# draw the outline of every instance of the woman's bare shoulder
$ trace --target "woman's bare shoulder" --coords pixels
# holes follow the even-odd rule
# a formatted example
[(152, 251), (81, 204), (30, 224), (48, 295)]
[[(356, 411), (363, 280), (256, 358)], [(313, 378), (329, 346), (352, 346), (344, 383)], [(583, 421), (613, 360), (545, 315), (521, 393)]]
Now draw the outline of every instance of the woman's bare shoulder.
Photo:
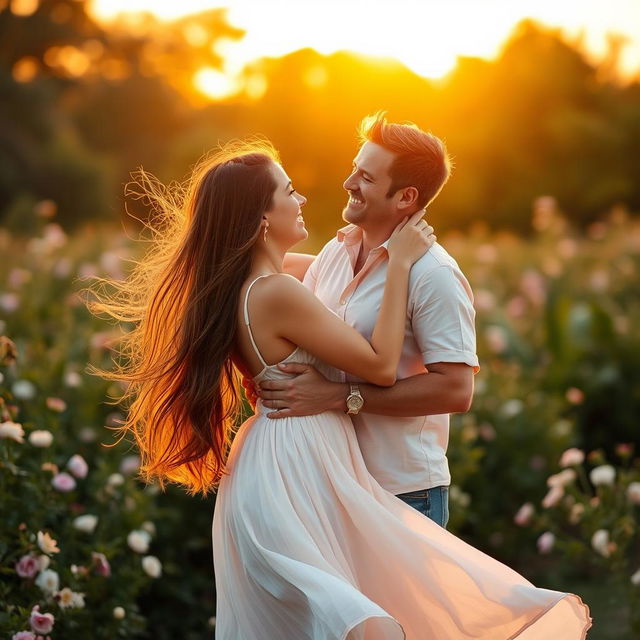
[(256, 294), (262, 304), (268, 306), (271, 304), (280, 305), (295, 302), (296, 300), (305, 299), (311, 294), (306, 288), (295, 276), (285, 273), (274, 273), (260, 279), (256, 284), (259, 285)]

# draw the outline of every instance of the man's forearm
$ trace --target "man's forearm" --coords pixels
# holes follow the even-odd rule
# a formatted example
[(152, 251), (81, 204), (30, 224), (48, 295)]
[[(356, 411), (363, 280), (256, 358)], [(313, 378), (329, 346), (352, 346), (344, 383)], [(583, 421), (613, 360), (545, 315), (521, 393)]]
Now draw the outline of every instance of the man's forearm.
[[(429, 373), (420, 374), (398, 381), (391, 387), (379, 387), (375, 385), (359, 383), (360, 391), (364, 399), (364, 412), (399, 417), (407, 417), (465, 412), (469, 409), (473, 390), (472, 376), (460, 376), (454, 379), (450, 376), (430, 369)], [(332, 408), (346, 410), (346, 398), (349, 392), (349, 384), (334, 383)]]

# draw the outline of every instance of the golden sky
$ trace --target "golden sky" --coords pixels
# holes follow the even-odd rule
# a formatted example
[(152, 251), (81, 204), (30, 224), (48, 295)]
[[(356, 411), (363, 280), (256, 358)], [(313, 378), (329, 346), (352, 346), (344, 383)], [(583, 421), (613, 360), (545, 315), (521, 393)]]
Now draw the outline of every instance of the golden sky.
[(631, 75), (640, 72), (640, 0), (228, 0), (224, 2), (213, 0), (91, 0), (91, 9), (95, 16), (106, 22), (123, 11), (149, 11), (162, 18), (169, 19), (221, 6), (229, 7), (229, 22), (248, 31), (242, 41), (222, 43), (226, 78), (211, 71), (207, 81), (212, 85), (219, 84), (221, 94), (231, 87), (233, 75), (247, 62), (260, 56), (279, 56), (304, 47), (312, 47), (325, 55), (345, 48), (369, 55), (394, 57), (419, 74), (434, 78), (441, 77), (454, 67), (458, 54), (493, 58), (515, 24), (525, 17), (532, 17), (547, 25), (561, 27), (568, 36), (574, 38), (582, 34), (584, 45), (596, 60), (607, 51), (607, 33), (613, 32), (626, 36), (628, 40), (621, 57), (622, 72)]

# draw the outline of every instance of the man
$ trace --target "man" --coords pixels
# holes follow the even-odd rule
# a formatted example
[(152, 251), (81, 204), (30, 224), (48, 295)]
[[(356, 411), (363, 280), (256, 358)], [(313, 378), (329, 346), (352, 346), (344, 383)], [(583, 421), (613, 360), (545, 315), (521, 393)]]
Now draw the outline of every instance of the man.
[[(450, 413), (468, 411), (473, 393), (473, 376), (479, 369), (475, 348), (473, 295), (468, 282), (455, 261), (437, 242), (413, 267), (411, 273), (404, 346), (398, 370), (398, 381), (393, 387), (381, 388), (343, 375), (344, 382), (328, 381), (311, 366), (300, 364), (282, 365), (283, 370), (299, 375), (286, 381), (266, 381), (257, 392), (266, 407), (273, 408), (272, 418), (312, 414), (334, 408), (350, 412), (368, 470), (382, 486), (445, 528), (448, 520), (448, 487), (451, 480), (446, 456)], [(362, 143), (344, 186), (350, 197), (342, 216), (347, 223), (316, 257), (291, 254), (285, 263), (286, 270), (299, 278), (329, 308), (369, 339), (372, 333), (382, 297), (387, 268), (387, 240), (401, 219), (424, 208), (435, 198), (450, 175), (450, 163), (445, 146), (439, 139), (413, 125), (388, 123), (384, 111), (363, 120), (359, 130)]]

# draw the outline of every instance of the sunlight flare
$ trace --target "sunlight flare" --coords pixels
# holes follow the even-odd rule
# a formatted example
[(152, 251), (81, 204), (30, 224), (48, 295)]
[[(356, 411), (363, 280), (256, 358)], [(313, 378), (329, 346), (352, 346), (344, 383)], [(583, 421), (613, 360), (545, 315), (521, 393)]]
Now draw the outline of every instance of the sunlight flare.
[(196, 72), (193, 79), (194, 85), (201, 93), (215, 100), (223, 99), (237, 93), (238, 89), (237, 81), (235, 81), (226, 74), (211, 67), (205, 67)]

